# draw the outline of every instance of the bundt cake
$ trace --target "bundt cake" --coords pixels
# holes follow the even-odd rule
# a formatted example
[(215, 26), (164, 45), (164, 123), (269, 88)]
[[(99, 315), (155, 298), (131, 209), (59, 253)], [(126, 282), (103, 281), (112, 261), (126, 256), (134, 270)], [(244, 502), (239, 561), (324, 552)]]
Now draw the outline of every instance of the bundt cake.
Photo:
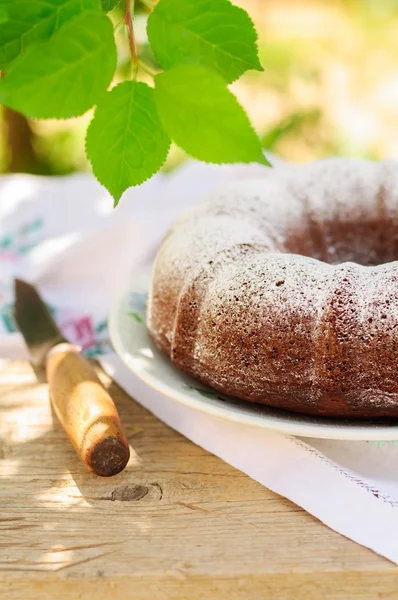
[(391, 160), (373, 163), (364, 160), (335, 158), (273, 171), (263, 178), (235, 183), (215, 192), (181, 217), (171, 228), (160, 247), (154, 266), (148, 309), (148, 329), (157, 346), (182, 370), (219, 391), (246, 400), (306, 414), (353, 418), (398, 417), (398, 261), (398, 206), (398, 163)]

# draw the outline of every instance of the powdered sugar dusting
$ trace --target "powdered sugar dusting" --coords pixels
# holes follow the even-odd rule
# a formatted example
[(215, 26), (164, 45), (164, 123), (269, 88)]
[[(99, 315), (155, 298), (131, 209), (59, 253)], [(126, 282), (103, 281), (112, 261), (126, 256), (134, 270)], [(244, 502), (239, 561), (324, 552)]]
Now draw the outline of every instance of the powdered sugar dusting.
[(312, 414), (363, 416), (398, 416), (398, 386), (394, 373), (398, 350), (398, 262), (366, 267), (398, 258), (398, 164), (392, 161), (377, 163), (348, 159), (330, 159), (271, 173), (267, 178), (237, 182), (213, 193), (179, 219), (167, 234), (156, 260), (149, 306), (148, 327), (157, 345), (170, 355), (177, 366), (219, 390), (245, 399)]

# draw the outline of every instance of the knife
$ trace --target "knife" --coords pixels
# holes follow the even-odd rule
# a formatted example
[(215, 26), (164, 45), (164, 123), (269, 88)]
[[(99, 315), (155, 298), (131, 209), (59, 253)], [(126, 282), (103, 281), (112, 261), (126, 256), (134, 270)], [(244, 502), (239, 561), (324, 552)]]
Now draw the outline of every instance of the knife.
[(52, 405), (57, 416), (80, 458), (88, 469), (98, 475), (105, 477), (115, 475), (124, 469), (129, 459), (130, 454), (129, 445), (126, 439), (115, 404), (101, 383), (87, 359), (80, 352), (80, 348), (68, 342), (58, 328), (45, 304), (34, 287), (25, 281), (15, 279), (15, 319), (29, 349), (33, 367), (45, 369)]

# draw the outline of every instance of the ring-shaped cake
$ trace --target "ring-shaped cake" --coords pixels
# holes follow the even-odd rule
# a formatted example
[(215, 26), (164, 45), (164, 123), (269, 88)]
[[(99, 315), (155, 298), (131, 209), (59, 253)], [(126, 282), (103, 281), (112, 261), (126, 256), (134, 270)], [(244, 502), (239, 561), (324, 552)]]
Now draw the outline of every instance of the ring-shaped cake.
[(171, 228), (160, 247), (154, 266), (148, 309), (148, 329), (157, 346), (168, 355), (178, 368), (219, 391), (246, 400), (311, 415), (357, 418), (398, 417), (398, 163), (394, 161), (370, 162), (353, 159), (336, 158), (318, 161), (307, 165), (275, 169), (262, 179), (235, 182), (216, 191), (180, 218)]

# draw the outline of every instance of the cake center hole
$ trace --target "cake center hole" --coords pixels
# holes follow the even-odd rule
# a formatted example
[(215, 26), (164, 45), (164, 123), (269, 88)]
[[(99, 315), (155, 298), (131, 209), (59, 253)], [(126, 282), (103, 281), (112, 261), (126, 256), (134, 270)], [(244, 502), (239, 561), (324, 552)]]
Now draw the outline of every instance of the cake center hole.
[(330, 264), (337, 264), (348, 261), (367, 266), (373, 266), (398, 260), (398, 220), (385, 218), (381, 219), (377, 214), (371, 219), (362, 218), (345, 220), (343, 215), (340, 219), (315, 222), (310, 222), (308, 230), (298, 232), (292, 235), (288, 241), (288, 251), (312, 257)]

